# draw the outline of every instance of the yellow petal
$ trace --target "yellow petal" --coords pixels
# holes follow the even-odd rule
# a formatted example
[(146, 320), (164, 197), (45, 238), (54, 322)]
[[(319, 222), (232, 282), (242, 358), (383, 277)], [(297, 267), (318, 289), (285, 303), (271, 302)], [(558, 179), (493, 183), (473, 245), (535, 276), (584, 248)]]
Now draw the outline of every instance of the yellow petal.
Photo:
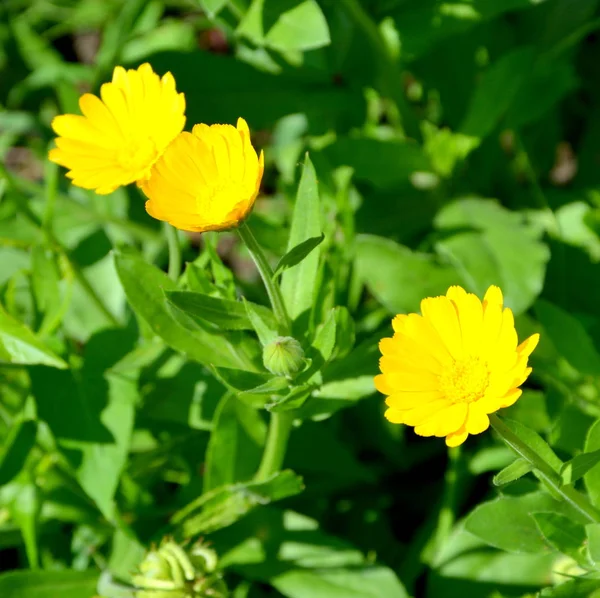
[(465, 424), (466, 431), (470, 434), (478, 434), (486, 430), (489, 426), (489, 418), (482, 408), (479, 406), (479, 402), (470, 403), (467, 418)]
[(448, 447), (455, 447), (460, 445), (467, 439), (468, 433), (464, 425), (460, 429), (446, 436), (445, 442)]
[(424, 317), (432, 326), (436, 331), (450, 354), (454, 359), (458, 359), (462, 358), (464, 354), (461, 333), (457, 315), (454, 305), (446, 296), (424, 299), (421, 303), (421, 311)]

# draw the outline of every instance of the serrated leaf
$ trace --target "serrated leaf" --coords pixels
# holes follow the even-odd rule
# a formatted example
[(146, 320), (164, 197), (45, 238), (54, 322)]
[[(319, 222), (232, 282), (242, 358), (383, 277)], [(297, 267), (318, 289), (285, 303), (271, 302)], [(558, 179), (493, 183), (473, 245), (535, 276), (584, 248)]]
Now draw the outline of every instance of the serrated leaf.
[(273, 274), (273, 279), (275, 279), (284, 271), (297, 265), (311, 253), (316, 247), (322, 243), (325, 237), (322, 233), (319, 237), (312, 237), (304, 241), (297, 245), (289, 251), (281, 258), (276, 267)]
[(501, 486), (512, 482), (520, 478), (533, 470), (533, 468), (531, 464), (523, 459), (519, 458), (503, 469), (493, 477), (493, 482), (495, 486)]

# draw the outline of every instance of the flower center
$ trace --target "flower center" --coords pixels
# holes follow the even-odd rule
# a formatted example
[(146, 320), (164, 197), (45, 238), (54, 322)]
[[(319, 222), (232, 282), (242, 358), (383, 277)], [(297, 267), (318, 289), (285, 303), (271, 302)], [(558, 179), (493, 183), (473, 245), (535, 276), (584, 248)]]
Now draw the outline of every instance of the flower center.
[(155, 144), (149, 137), (145, 139), (132, 141), (119, 150), (117, 157), (117, 161), (122, 168), (133, 173), (140, 173), (139, 178), (154, 162), (158, 156)]
[(463, 359), (454, 361), (451, 365), (446, 368), (440, 377), (440, 388), (447, 398), (453, 403), (470, 403), (482, 398), (489, 384), (489, 372), (486, 363), (478, 357), (474, 356), (470, 356)]

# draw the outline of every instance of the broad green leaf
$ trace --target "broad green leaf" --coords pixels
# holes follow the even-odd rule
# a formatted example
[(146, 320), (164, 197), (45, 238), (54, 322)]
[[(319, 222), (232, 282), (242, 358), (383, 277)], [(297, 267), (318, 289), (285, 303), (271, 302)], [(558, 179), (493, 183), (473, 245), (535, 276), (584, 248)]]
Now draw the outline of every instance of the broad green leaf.
[(68, 368), (66, 363), (43, 344), (32, 331), (9, 315), (0, 304), (0, 362), (23, 365), (34, 365), (39, 364), (61, 369)]
[[(524, 553), (545, 553), (548, 549), (543, 537), (531, 516), (532, 512), (557, 512), (573, 518), (573, 511), (564, 503), (556, 501), (545, 492), (537, 492), (516, 497), (504, 496), (478, 505), (468, 516), (465, 523), (465, 529), (488, 544), (509, 552)], [(573, 520), (578, 521), (580, 516), (575, 516)]]
[[(600, 507), (600, 464), (596, 464), (584, 474), (584, 481), (591, 501), (596, 507)], [(590, 428), (588, 432), (585, 444), (585, 453), (591, 453), (600, 450), (600, 420), (597, 420)]]
[[(379, 189), (396, 189), (400, 186), (413, 187), (409, 179), (417, 172), (430, 172), (432, 168), (429, 160), (420, 146), (416, 143), (410, 141), (394, 139), (379, 139), (368, 137), (339, 137), (334, 143), (325, 148), (323, 152), (329, 161), (338, 166), (346, 165), (354, 170), (353, 178)], [(370, 209), (377, 209), (376, 205)]]
[[(222, 565), (237, 572), (248, 578), (270, 584), (283, 595), (292, 598), (408, 598), (408, 594), (399, 579), (391, 569), (368, 561), (362, 552), (344, 540), (321, 532), (317, 521), (292, 511), (281, 512), (273, 508), (267, 508), (255, 512), (238, 524), (235, 531), (240, 539), (253, 538), (223, 556)], [(274, 551), (269, 547), (278, 547)], [(233, 536), (234, 529), (229, 530)]]
[(35, 443), (37, 430), (37, 425), (35, 421), (31, 420), (25, 420), (11, 426), (8, 436), (4, 439), (2, 448), (0, 446), (0, 487), (11, 481), (21, 470), (24, 466), (28, 456)]
[(562, 484), (567, 485), (572, 484), (582, 477), (600, 461), (600, 449), (589, 453), (583, 453), (574, 457), (574, 458), (564, 464), (561, 470)]
[(542, 290), (547, 262), (550, 254), (548, 248), (540, 239), (542, 231), (535, 227), (527, 225), (520, 214), (507, 210), (494, 201), (478, 198), (467, 198), (453, 202), (442, 209), (435, 218), (435, 227), (444, 232), (445, 238), (436, 243), (436, 250), (453, 264), (467, 286), (481, 298), (491, 284), (501, 286), (505, 299), (505, 303), (517, 313), (525, 311), (533, 302)]
[(298, 494), (304, 489), (303, 480), (289, 469), (275, 474), (266, 480), (226, 486), (216, 488), (198, 498), (173, 516), (172, 521), (178, 535), (187, 538), (209, 533), (233, 524), (256, 507), (260, 506)]
[(263, 347), (268, 344), (278, 336), (278, 326), (276, 321), (272, 321), (269, 319), (263, 319), (263, 314), (256, 304), (249, 302), (243, 298), (242, 298), (249, 319)]
[[(301, 243), (307, 240), (321, 235), (321, 215), (318, 186), (315, 170), (307, 153), (305, 160), (294, 209), (288, 245), (288, 252)], [(320, 253), (320, 248), (316, 247), (297, 267), (283, 272), (281, 282), (282, 292), (290, 317), (294, 320), (311, 309), (316, 290), (315, 285), (318, 273)]]
[(266, 427), (259, 412), (230, 394), (225, 394), (221, 400), (214, 417), (214, 428), (211, 435), (206, 455), (206, 468), (204, 478), (204, 493), (209, 492), (216, 488), (251, 479), (258, 469), (266, 436)]
[(213, 18), (227, 5), (229, 0), (199, 0), (200, 4), (210, 17)]
[(135, 374), (122, 375), (108, 372), (130, 349), (135, 339), (125, 330), (109, 329), (95, 334), (87, 343), (82, 367), (74, 371), (62, 372), (47, 368), (31, 368), (32, 391), (37, 403), (39, 418), (47, 423), (57, 441), (59, 447), (73, 469), (80, 485), (97, 506), (107, 520), (112, 521), (114, 517), (114, 497), (121, 473), (127, 461), (134, 421), (136, 405), (139, 401), (137, 378)]
[(494, 476), (493, 480), (494, 486), (501, 486), (512, 482), (531, 472), (533, 468), (531, 464), (523, 459), (518, 458)]
[(186, 354), (191, 358), (202, 363), (225, 367), (253, 370), (254, 368), (239, 343), (235, 348), (223, 333), (214, 334), (198, 326), (182, 312), (177, 320), (167, 307), (164, 296), (164, 291), (176, 291), (176, 285), (168, 276), (133, 253), (115, 252), (115, 261), (118, 274), (132, 308), (147, 322), (151, 329), (171, 347)]
[[(194, 319), (205, 320), (225, 330), (252, 330), (253, 326), (248, 316), (246, 308), (242, 302), (219, 298), (200, 293), (180, 291), (165, 291), (168, 301)], [(266, 307), (254, 304), (253, 309), (259, 313), (261, 318), (270, 328), (277, 325), (272, 311)]]
[(313, 391), (317, 386), (316, 384), (302, 384), (293, 388), (284, 396), (272, 396), (270, 402), (265, 405), (266, 409), (271, 412), (292, 411), (298, 410), (303, 406), (310, 396)]
[(433, 255), (415, 252), (388, 239), (370, 235), (361, 235), (357, 238), (355, 264), (357, 274), (371, 292), (390, 313), (402, 313), (419, 310), (420, 301), (425, 297), (445, 294), (449, 286), (461, 282), (461, 278), (455, 269), (451, 266), (441, 264)]
[(252, 0), (248, 8), (240, 22), (235, 32), (237, 36), (244, 37), (250, 40), (255, 44), (261, 46), (264, 42), (263, 12), (265, 0)]
[(547, 301), (541, 299), (536, 302), (534, 309), (536, 315), (543, 327), (545, 334), (547, 334), (559, 353), (577, 370), (587, 375), (600, 375), (600, 355), (596, 349), (593, 341), (580, 321), (568, 312)]
[(95, 595), (98, 576), (96, 571), (84, 571), (84, 572), (68, 570), (58, 571), (33, 571), (11, 571), (0, 575), (0, 595), (4, 598), (89, 598)]
[(577, 560), (581, 560), (580, 551), (586, 539), (586, 535), (585, 528), (582, 524), (574, 522), (569, 518), (563, 515), (557, 513), (545, 512), (534, 512), (532, 515), (540, 531), (549, 544), (558, 551)]
[(597, 568), (600, 567), (600, 523), (592, 523), (585, 526), (588, 552), (590, 558)]
[(323, 233), (318, 237), (312, 237), (294, 247), (281, 258), (275, 268), (273, 275), (273, 279), (277, 278), (282, 272), (297, 265), (311, 253), (316, 247), (322, 243), (325, 237)]
[(278, 19), (265, 36), (265, 43), (272, 48), (283, 51), (305, 51), (322, 47), (328, 45), (331, 41), (327, 22), (316, 0), (303, 0), (295, 7), (280, 14)]
[(489, 66), (475, 90), (466, 116), (460, 128), (460, 133), (477, 138), (482, 139), (491, 133), (511, 106), (511, 104), (520, 88), (530, 75), (535, 53), (531, 47), (525, 46), (516, 49), (504, 55)]

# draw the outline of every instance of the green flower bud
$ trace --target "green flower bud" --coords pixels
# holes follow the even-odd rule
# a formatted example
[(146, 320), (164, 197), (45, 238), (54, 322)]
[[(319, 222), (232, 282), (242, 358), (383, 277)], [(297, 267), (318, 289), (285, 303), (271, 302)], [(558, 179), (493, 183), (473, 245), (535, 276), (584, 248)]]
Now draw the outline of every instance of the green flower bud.
[(263, 362), (266, 368), (272, 373), (279, 376), (291, 377), (300, 371), (304, 366), (304, 352), (299, 342), (295, 339), (291, 337), (277, 337), (265, 346), (263, 352)]
[(150, 550), (138, 568), (139, 572), (132, 580), (137, 589), (136, 598), (227, 598), (229, 594), (225, 584), (216, 568), (218, 562), (216, 553), (205, 545), (198, 543), (188, 551), (171, 540), (164, 540), (159, 549)]

